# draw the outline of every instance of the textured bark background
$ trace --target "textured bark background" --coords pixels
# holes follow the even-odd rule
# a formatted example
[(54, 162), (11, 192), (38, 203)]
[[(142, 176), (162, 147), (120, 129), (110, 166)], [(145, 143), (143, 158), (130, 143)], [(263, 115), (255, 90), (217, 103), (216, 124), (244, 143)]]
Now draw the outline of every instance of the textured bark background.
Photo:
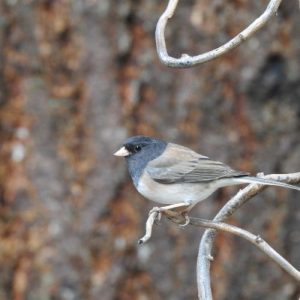
[[(153, 135), (189, 146), (213, 158), (226, 162), (236, 168), (253, 172), (292, 172), (300, 170), (300, 14), (297, 1), (283, 1), (278, 13), (265, 28), (243, 45), (222, 58), (192, 69), (178, 70), (162, 66), (157, 58), (154, 41), (155, 25), (167, 2), (156, 0), (23, 0), (0, 0), (0, 259), (0, 299), (26, 300), (66, 299), (140, 300), (145, 299), (197, 299), (195, 268), (198, 244), (202, 233), (201, 229), (188, 227), (183, 230), (165, 220), (155, 229), (154, 236), (148, 244), (138, 247), (137, 240), (143, 233), (148, 210), (154, 205), (140, 197), (132, 186), (123, 161), (111, 155), (128, 135), (139, 134)], [(221, 233), (217, 238), (212, 274), (213, 290), (216, 299), (299, 299), (300, 288), (282, 271), (248, 243)], [(268, 1), (248, 1), (244, 0), (220, 1), (197, 0), (180, 2), (177, 12), (167, 31), (169, 50), (175, 56), (182, 53), (197, 54), (221, 44), (244, 28), (264, 10)], [(230, 221), (255, 233), (259, 233), (293, 264), (300, 269), (300, 193), (274, 188), (269, 188), (244, 207)], [(224, 202), (236, 192), (238, 188), (222, 189), (193, 210), (193, 215), (211, 219)]]

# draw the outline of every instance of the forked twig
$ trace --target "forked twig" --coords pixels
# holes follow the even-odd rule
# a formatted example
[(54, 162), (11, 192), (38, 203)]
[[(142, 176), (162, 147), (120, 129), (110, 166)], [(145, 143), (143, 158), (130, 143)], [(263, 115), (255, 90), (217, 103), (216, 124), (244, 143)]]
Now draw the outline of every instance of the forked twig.
[[(300, 271), (299, 271), (280, 255), (265, 241), (258, 235), (255, 235), (243, 229), (233, 225), (225, 224), (227, 223), (218, 222), (196, 218), (190, 217), (190, 225), (213, 229), (228, 232), (245, 239), (253, 244), (257, 247), (276, 263), (290, 275), (295, 279), (300, 282)], [(207, 257), (211, 261), (213, 260), (211, 255)], [(178, 220), (175, 219), (174, 222), (178, 223)]]
[[(202, 237), (200, 242), (197, 263), (197, 275), (198, 295), (199, 299), (203, 299), (208, 300), (212, 299), (211, 283), (210, 278), (210, 259), (206, 258), (211, 257), (211, 253), (216, 232), (216, 230), (212, 229), (207, 229), (204, 233)], [(238, 192), (235, 196), (226, 203), (213, 220), (213, 221), (217, 222), (221, 222), (225, 220), (230, 216), (240, 207), (253, 197), (263, 190), (266, 186), (255, 184), (251, 184), (246, 187)], [(285, 182), (292, 183), (300, 183), (300, 172), (296, 173), (284, 174), (277, 174), (267, 175), (263, 177), (265, 178), (272, 179)], [(280, 265), (278, 261), (276, 262)]]
[[(211, 252), (216, 232), (216, 230), (220, 230), (225, 231), (246, 239), (257, 247), (276, 263), (292, 277), (300, 283), (300, 272), (295, 268), (258, 235), (255, 235), (245, 230), (235, 226), (221, 222), (233, 214), (236, 210), (266, 187), (267, 186), (256, 184), (251, 184), (238, 192), (233, 198), (228, 201), (215, 217), (213, 221), (200, 219), (201, 218), (190, 218), (190, 225), (198, 226), (208, 228), (203, 235), (200, 243), (197, 264), (197, 280), (199, 299), (212, 299), (211, 285), (210, 280), (210, 263), (212, 260), (212, 256)], [(300, 182), (300, 172), (296, 173), (284, 174), (275, 174), (264, 176), (260, 174), (259, 176), (270, 179), (292, 183), (296, 183)], [(139, 244), (144, 243), (150, 239), (154, 222), (158, 215), (157, 211), (152, 211), (149, 215), (146, 225), (146, 233), (144, 237), (139, 240)], [(166, 214), (169, 219), (176, 223), (180, 224), (186, 220), (182, 217), (174, 217), (169, 214)]]
[(228, 52), (239, 45), (253, 35), (257, 31), (264, 26), (271, 17), (275, 15), (282, 0), (270, 0), (270, 1), (265, 11), (245, 29), (233, 38), (226, 43), (219, 47), (212, 50), (196, 56), (191, 56), (184, 54), (179, 58), (175, 58), (169, 55), (167, 50), (165, 38), (165, 30), (168, 20), (173, 16), (179, 0), (169, 0), (169, 2), (166, 9), (159, 19), (156, 28), (155, 36), (156, 40), (156, 46), (158, 55), (161, 62), (166, 65), (170, 67), (184, 68), (188, 67), (192, 67), (199, 64), (212, 60)]

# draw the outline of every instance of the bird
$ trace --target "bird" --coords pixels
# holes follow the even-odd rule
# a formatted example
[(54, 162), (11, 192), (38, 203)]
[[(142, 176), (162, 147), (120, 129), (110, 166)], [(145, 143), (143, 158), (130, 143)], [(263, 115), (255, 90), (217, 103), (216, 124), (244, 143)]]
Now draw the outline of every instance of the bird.
[(254, 183), (265, 185), (277, 186), (300, 191), (300, 187), (277, 181), (254, 176), (247, 172), (235, 170), (222, 162), (213, 160), (206, 156), (200, 154), (187, 147), (183, 146), (156, 138), (140, 135), (127, 138), (121, 148), (113, 154), (116, 156), (125, 157), (129, 173), (132, 179), (134, 185), (138, 192), (146, 198), (165, 206), (157, 207), (153, 209), (159, 213), (175, 210), (183, 214), (188, 212), (199, 202), (206, 199), (219, 188), (235, 185)]

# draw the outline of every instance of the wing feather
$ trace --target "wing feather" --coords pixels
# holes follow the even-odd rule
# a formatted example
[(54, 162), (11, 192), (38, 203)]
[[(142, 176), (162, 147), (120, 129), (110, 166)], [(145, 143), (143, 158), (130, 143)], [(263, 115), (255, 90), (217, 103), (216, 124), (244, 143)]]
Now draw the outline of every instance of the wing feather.
[(185, 147), (173, 144), (170, 143), (163, 154), (158, 158), (150, 162), (146, 170), (153, 180), (160, 183), (171, 184), (180, 182), (185, 183), (197, 183), (213, 181), (222, 178), (245, 176), (249, 173), (234, 170), (228, 166), (218, 161), (214, 161), (205, 156), (203, 156)]

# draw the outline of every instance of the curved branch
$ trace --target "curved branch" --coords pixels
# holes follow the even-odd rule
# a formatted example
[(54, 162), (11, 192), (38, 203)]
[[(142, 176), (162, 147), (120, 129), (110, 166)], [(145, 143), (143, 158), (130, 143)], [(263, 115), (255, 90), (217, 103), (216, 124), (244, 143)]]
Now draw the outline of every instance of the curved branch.
[[(225, 223), (212, 221), (199, 218), (190, 217), (190, 225), (213, 229), (228, 232), (245, 239), (253, 244), (257, 247), (291, 276), (296, 280), (300, 282), (300, 272), (294, 267), (277, 252), (265, 241), (258, 235), (255, 235), (243, 229), (236, 226), (227, 224)], [(178, 218), (169, 217), (173, 222), (178, 223), (182, 221), (177, 219)], [(212, 261), (212, 256), (208, 256), (208, 260)]]
[[(197, 263), (197, 275), (198, 295), (199, 299), (203, 299), (207, 300), (212, 299), (212, 295), (210, 277), (210, 272), (211, 252), (216, 232), (216, 229), (209, 229), (204, 232), (200, 242)], [(240, 207), (244, 204), (254, 196), (264, 189), (266, 186), (255, 184), (250, 184), (245, 188), (241, 190), (232, 198), (226, 203), (213, 220), (213, 221), (218, 222), (224, 221), (236, 211)], [(262, 177), (290, 183), (296, 183), (300, 182), (300, 172), (296, 173), (284, 174), (275, 174), (264, 176)]]
[(257, 31), (264, 26), (267, 22), (277, 11), (280, 4), (282, 0), (270, 0), (269, 4), (263, 14), (254, 21), (245, 29), (229, 41), (223, 45), (205, 53), (195, 56), (191, 56), (184, 54), (179, 58), (175, 58), (168, 55), (165, 39), (165, 30), (168, 20), (168, 19), (172, 18), (178, 3), (178, 0), (169, 0), (169, 2), (166, 9), (159, 19), (156, 28), (155, 36), (156, 40), (156, 46), (158, 55), (161, 62), (166, 65), (170, 67), (184, 68), (188, 67), (192, 67), (199, 64), (212, 60), (228, 52), (239, 45), (243, 42), (249, 38)]
[[(228, 232), (245, 239), (250, 242), (258, 248), (290, 275), (292, 277), (296, 280), (300, 282), (300, 272), (294, 267), (276, 251), (265, 241), (258, 235), (255, 235), (250, 232), (236, 226), (220, 222), (212, 221), (199, 218), (192, 217), (188, 219), (190, 220), (189, 225), (191, 225), (223, 231)], [(139, 240), (139, 244), (145, 243), (151, 237), (153, 225), (158, 215), (157, 211), (151, 211), (146, 223), (146, 233), (144, 237)], [(179, 216), (172, 216), (167, 214), (168, 218), (175, 223), (180, 224), (186, 219), (182, 218), (181, 220)], [(212, 256), (208, 254), (207, 260), (212, 261), (213, 260)]]

